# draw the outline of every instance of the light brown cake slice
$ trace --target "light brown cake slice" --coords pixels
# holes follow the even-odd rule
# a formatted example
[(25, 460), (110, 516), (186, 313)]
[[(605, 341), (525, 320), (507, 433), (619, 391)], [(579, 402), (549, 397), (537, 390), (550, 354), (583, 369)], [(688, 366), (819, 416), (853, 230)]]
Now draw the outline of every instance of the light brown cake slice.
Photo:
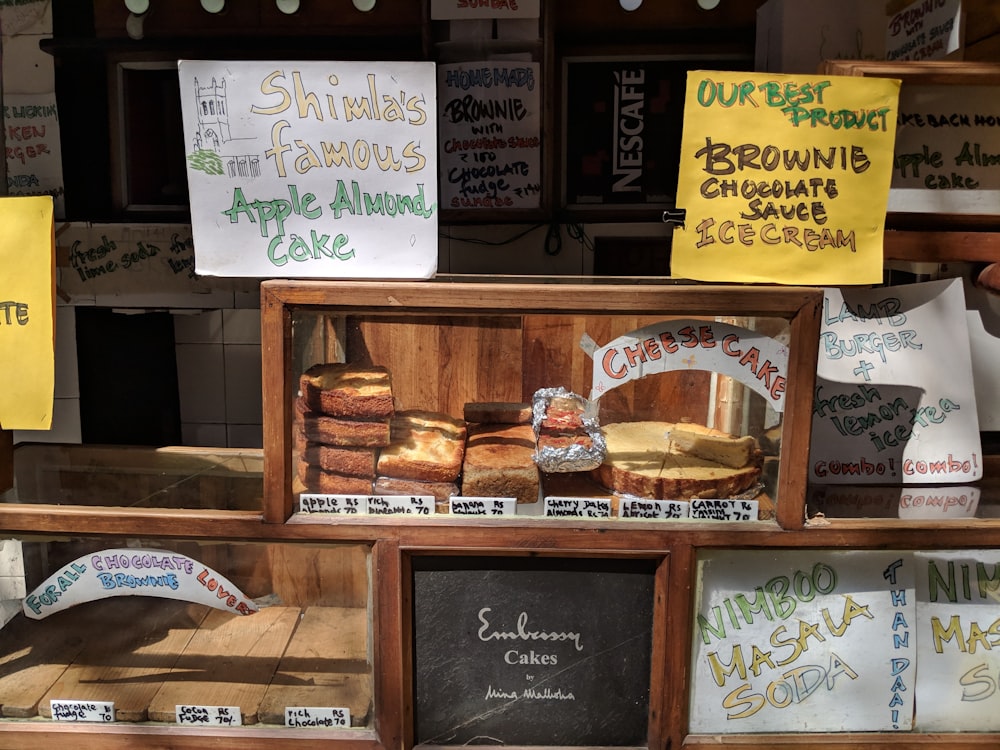
[(302, 433), (308, 441), (334, 446), (377, 447), (387, 446), (390, 441), (390, 422), (388, 418), (380, 420), (354, 420), (307, 412), (302, 415)]
[(307, 442), (301, 453), (301, 459), (307, 463), (317, 466), (325, 471), (335, 472), (344, 475), (374, 479), (376, 472), (377, 449), (368, 447), (341, 447), (312, 442)]
[[(607, 424), (602, 427), (607, 446), (606, 459), (593, 474), (605, 487), (626, 494), (656, 499), (688, 499), (696, 497), (733, 497), (753, 487), (760, 475), (759, 451), (751, 450), (746, 465), (736, 467), (683, 452), (673, 439), (677, 425), (668, 422), (640, 421)], [(694, 425), (684, 425), (682, 430), (703, 435), (725, 436), (720, 432)], [(705, 445), (728, 445), (727, 441), (706, 441)]]
[(372, 480), (368, 478), (354, 477), (327, 471), (303, 461), (299, 461), (297, 474), (299, 479), (305, 487), (307, 492), (326, 494), (367, 495), (372, 494)]
[(710, 461), (716, 462), (732, 468), (739, 468), (749, 464), (754, 453), (758, 449), (756, 440), (750, 436), (738, 437), (713, 431), (703, 426), (691, 424), (675, 424), (670, 432), (671, 452), (681, 452)]
[(533, 503), (538, 501), (540, 482), (538, 469), (532, 458), (535, 446), (533, 429), (530, 424), (510, 425), (479, 424), (470, 426), (462, 471), (462, 495), (472, 497), (515, 497), (518, 503)]
[(380, 451), (377, 463), (378, 474), (382, 476), (433, 482), (454, 482), (460, 473), (464, 456), (467, 429), (464, 421), (453, 418), (446, 414), (421, 410), (398, 411), (391, 421), (391, 440), (389, 445)]
[(346, 363), (325, 363), (312, 366), (300, 376), (300, 389), (302, 397), (310, 410), (332, 416), (359, 419), (375, 419), (389, 417), (395, 412), (389, 373), (385, 367), (362, 367)]

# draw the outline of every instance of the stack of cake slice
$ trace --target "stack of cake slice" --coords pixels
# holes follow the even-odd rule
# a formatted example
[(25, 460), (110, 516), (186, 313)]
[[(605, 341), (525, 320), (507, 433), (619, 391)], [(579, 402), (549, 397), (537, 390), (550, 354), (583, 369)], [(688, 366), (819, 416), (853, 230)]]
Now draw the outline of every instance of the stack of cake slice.
[(444, 502), (459, 492), (457, 482), (462, 467), (467, 433), (466, 422), (442, 413), (414, 409), (396, 412), (391, 421), (389, 445), (380, 450), (376, 465), (377, 477), (374, 488), (375, 494), (433, 496), (436, 501)]
[(519, 504), (538, 502), (540, 483), (539, 471), (534, 461), (535, 437), (531, 423), (531, 408), (529, 404), (512, 403), (508, 404), (471, 402), (464, 407), (465, 418), (471, 422), (462, 472), (462, 495), (472, 497), (514, 497)]
[(343, 363), (323, 363), (309, 368), (300, 378), (300, 394), (296, 402), (296, 443), (298, 455), (298, 478), (307, 491), (325, 494), (371, 494), (376, 473), (378, 449), (390, 443), (390, 422), (395, 411), (389, 374), (385, 367), (364, 367)]

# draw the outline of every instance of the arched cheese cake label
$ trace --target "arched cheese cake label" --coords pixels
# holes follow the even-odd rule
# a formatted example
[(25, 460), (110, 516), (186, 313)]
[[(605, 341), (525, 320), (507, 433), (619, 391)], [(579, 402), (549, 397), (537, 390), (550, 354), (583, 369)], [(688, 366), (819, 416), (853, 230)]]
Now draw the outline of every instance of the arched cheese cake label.
[(632, 380), (667, 371), (691, 369), (712, 371), (733, 377), (760, 394), (775, 411), (783, 411), (788, 363), (788, 349), (786, 345), (772, 338), (751, 330), (716, 321), (685, 319), (660, 322), (632, 331), (595, 350), (591, 399), (597, 399), (610, 390)]
[(104, 550), (82, 556), (62, 567), (25, 597), (22, 608), (27, 617), (40, 620), (52, 614), (85, 602), (119, 596), (145, 595), (199, 603), (238, 615), (249, 615), (258, 611), (257, 605), (246, 597), (231, 581), (207, 566), (191, 558), (168, 550), (145, 548), (125, 548)]

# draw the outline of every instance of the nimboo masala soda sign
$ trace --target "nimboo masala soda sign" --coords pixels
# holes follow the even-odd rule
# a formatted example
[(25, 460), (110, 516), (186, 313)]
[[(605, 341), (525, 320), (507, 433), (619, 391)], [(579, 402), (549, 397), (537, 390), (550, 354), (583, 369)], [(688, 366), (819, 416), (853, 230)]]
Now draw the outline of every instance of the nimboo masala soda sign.
[(899, 80), (870, 77), (808, 76), (734, 72), (691, 71), (688, 76), (676, 207), (685, 211), (684, 226), (674, 231), (671, 266), (672, 275), (699, 280), (838, 285), (874, 283), (882, 278), (882, 238), (892, 170)]
[(435, 64), (427, 62), (250, 62), (180, 61), (179, 70), (196, 270), (199, 275), (248, 277), (369, 278), (428, 278), (437, 270), (437, 190)]

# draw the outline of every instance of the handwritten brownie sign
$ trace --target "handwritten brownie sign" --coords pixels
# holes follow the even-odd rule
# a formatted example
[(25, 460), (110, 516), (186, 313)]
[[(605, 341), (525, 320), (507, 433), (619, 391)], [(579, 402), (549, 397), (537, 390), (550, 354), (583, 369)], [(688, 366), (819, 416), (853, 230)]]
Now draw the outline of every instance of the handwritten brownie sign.
[(963, 291), (960, 278), (926, 283), (875, 289), (826, 289), (819, 346), (809, 469), (811, 481), (823, 484), (945, 484), (978, 480), (984, 474)]
[(777, 411), (783, 411), (788, 359), (788, 348), (776, 340), (751, 330), (715, 321), (685, 319), (660, 322), (636, 330), (617, 338), (594, 352), (592, 398), (598, 398), (608, 391), (627, 382), (651, 374), (684, 369), (711, 370), (733, 377), (756, 391)]
[(441, 155), (441, 206), (453, 209), (537, 208), (540, 204), (541, 184), (541, 123), (540, 66), (536, 63), (513, 64), (494, 60), (441, 66), (438, 71)]
[(232, 582), (212, 569), (189, 557), (163, 549), (128, 548), (104, 550), (79, 557), (51, 575), (24, 599), (21, 610), (31, 619), (42, 619), (52, 614), (85, 602), (117, 596), (143, 595), (194, 602), (239, 615), (249, 615), (258, 611), (257, 605), (246, 597)]
[(882, 239), (891, 173), (899, 81), (881, 78), (800, 76), (703, 71), (691, 71), (688, 76), (680, 162), (677, 206), (687, 212), (683, 227), (674, 231), (671, 275), (701, 280), (825, 284), (861, 284), (882, 280)]
[(434, 274), (437, 258), (437, 144), (434, 64), (421, 62), (237, 62), (181, 61), (179, 71), (197, 273), (218, 276), (344, 278), (425, 278)]
[(810, 730), (816, 732), (909, 730), (912, 724), (915, 671), (914, 602), (911, 559), (893, 552), (745, 551), (704, 552), (699, 562), (699, 588), (693, 640), (693, 679), (691, 701), (691, 732), (738, 733)]
[(417, 558), (414, 563), (416, 737), (419, 743), (462, 745), (483, 737), (494, 738), (495, 744), (616, 746), (645, 744), (647, 734), (654, 565), (648, 562), (563, 560), (521, 561), (481, 558)]

